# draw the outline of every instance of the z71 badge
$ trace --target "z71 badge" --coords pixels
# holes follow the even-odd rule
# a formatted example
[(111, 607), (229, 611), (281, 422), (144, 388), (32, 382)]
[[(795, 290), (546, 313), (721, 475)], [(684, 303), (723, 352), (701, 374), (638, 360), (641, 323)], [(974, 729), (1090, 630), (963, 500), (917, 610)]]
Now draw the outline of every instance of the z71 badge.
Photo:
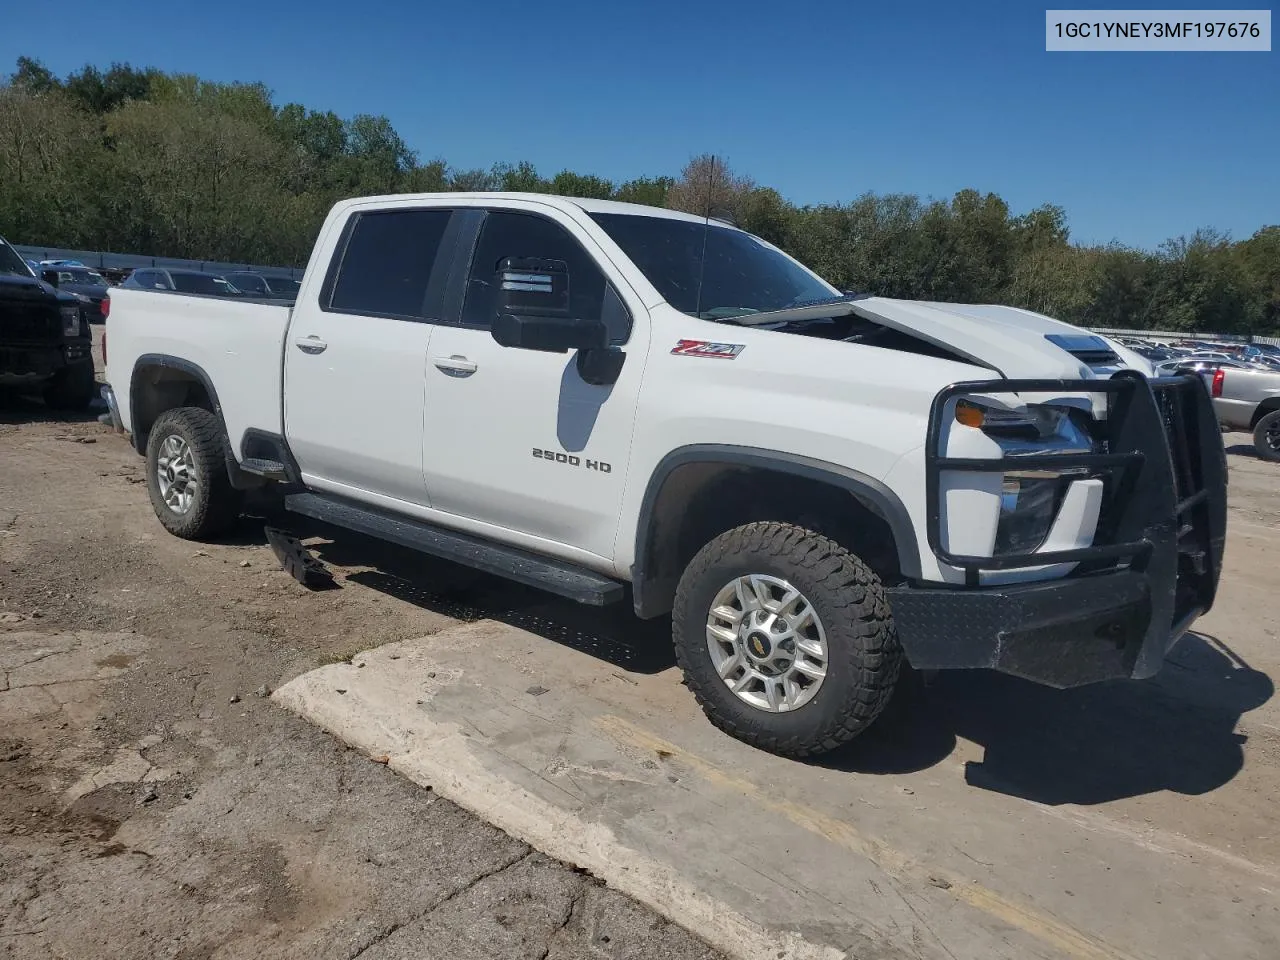
[(670, 353), (675, 355), (734, 360), (743, 350), (744, 344), (709, 342), (707, 341), (680, 339)]

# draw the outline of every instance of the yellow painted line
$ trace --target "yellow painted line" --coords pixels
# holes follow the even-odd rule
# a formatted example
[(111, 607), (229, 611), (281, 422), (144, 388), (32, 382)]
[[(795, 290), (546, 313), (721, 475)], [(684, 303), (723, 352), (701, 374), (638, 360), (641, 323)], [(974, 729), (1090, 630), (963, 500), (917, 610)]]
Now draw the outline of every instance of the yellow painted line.
[(772, 795), (753, 782), (731, 775), (709, 761), (614, 715), (596, 717), (595, 723), (616, 740), (652, 752), (667, 755), (717, 787), (742, 794), (755, 803), (782, 815), (797, 825), (862, 856), (897, 878), (923, 882), (945, 889), (949, 894), (1010, 926), (1023, 931), (1075, 960), (1135, 960), (1128, 954), (1033, 907), (1016, 902), (969, 879), (926, 867), (906, 854), (857, 830), (854, 826), (805, 805)]

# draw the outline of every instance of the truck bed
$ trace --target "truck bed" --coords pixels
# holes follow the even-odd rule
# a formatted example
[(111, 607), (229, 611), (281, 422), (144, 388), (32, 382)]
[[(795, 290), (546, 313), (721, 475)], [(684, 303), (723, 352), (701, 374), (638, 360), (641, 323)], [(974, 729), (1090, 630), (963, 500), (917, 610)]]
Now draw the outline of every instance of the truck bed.
[(114, 386), (125, 428), (133, 430), (129, 391), (120, 387), (131, 382), (132, 373), (140, 358), (154, 355), (168, 356), (200, 368), (219, 391), (217, 399), (234, 448), (246, 429), (252, 428), (282, 434), (282, 368), (283, 342), (292, 308), (277, 301), (229, 298), (123, 288), (111, 290), (111, 310), (107, 325), (108, 347), (108, 379)]

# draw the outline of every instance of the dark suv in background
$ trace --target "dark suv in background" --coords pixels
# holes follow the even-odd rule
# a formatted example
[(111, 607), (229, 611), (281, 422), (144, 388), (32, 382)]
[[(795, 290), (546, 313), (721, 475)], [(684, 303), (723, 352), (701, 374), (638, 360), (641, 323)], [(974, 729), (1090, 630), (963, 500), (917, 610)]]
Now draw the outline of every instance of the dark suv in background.
[(72, 410), (85, 410), (90, 406), (96, 393), (86, 301), (35, 276), (30, 266), (0, 237), (0, 387), (21, 390), (39, 390), (50, 407)]
[(193, 270), (154, 268), (137, 268), (119, 285), (124, 288), (172, 291), (190, 294), (230, 297), (241, 296), (242, 292), (222, 276)]
[(98, 273), (85, 267), (64, 265), (42, 265), (40, 275), (47, 282), (58, 287), (60, 291), (72, 294), (85, 304), (87, 317), (91, 323), (104, 322), (107, 312), (103, 304), (109, 295), (110, 286), (104, 277)]
[(300, 281), (278, 276), (270, 276), (251, 271), (237, 271), (225, 274), (225, 278), (238, 289), (250, 296), (261, 298), (281, 299), (292, 301), (296, 299), (300, 285)]

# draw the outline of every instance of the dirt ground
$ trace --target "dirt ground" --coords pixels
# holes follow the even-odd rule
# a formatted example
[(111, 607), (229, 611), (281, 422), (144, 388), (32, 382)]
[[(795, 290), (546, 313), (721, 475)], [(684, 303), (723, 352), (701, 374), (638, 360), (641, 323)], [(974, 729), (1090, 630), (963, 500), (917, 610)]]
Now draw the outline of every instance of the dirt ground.
[[(265, 699), (274, 688), (319, 664), (337, 662), (374, 643), (419, 637), (483, 615), (536, 624), (542, 634), (640, 669), (668, 654), (649, 628), (584, 620), (575, 607), (350, 535), (321, 551), (341, 588), (312, 594), (281, 572), (252, 517), (222, 543), (200, 546), (166, 535), (151, 512), (139, 456), (97, 421), (53, 421), (37, 403), (9, 399), (0, 413), (0, 957), (308, 958), (353, 957), (708, 958), (716, 955), (695, 937), (564, 864), (551, 860), (351, 750)], [(984, 688), (1014, 691), (1017, 709), (1051, 718), (1058, 693), (993, 681), (943, 682), (926, 719), (889, 735), (871, 733), (862, 761), (916, 742), (938, 712), (976, 716), (933, 761), (964, 756), (975, 781), (1050, 807), (1085, 804), (1134, 831), (1165, 832), (1207, 857), (1235, 857), (1265, 881), (1280, 869), (1280, 720), (1272, 679), (1280, 668), (1275, 601), (1280, 583), (1280, 466), (1256, 460), (1242, 435), (1229, 435), (1231, 522), (1227, 569), (1219, 605), (1145, 696), (1124, 697), (1109, 686), (1076, 715), (1091, 753), (1034, 750), (1032, 740), (982, 726)]]
[[(282, 572), (252, 519), (222, 544), (201, 546), (167, 536), (152, 516), (141, 463), (126, 441), (95, 421), (53, 422), (37, 402), (0, 400), (0, 958), (307, 958), (711, 958), (717, 955), (693, 936), (587, 876), (544, 856), (341, 744), (265, 699), (270, 690), (307, 669), (347, 658), (360, 646), (427, 634), (480, 615), (473, 602), (510, 608), (539, 599), (486, 579), (482, 582), (354, 538), (344, 542), (351, 560), (327, 557), (344, 588), (312, 594)], [(362, 574), (388, 563), (409, 564), (433, 590), (429, 606), (406, 602), (359, 582)]]

